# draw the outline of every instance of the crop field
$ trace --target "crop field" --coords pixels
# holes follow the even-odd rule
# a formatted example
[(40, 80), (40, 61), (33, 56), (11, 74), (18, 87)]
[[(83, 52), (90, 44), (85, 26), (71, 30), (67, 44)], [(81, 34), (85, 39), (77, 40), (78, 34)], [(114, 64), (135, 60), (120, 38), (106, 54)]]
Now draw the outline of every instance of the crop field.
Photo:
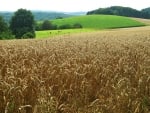
[(131, 28), (119, 29), (76, 34), (70, 35), (63, 35), (53, 38), (46, 39), (16, 40), (0, 41), (0, 113), (150, 113), (150, 27)]
[(134, 20), (130, 18), (121, 16), (107, 15), (88, 15), (84, 16), (78, 16), (72, 17), (61, 19), (56, 19), (52, 21), (52, 23), (58, 25), (58, 26), (66, 24), (74, 25), (73, 24), (79, 23), (84, 27), (82, 28), (87, 28), (102, 29), (117, 28), (128, 27), (143, 26), (144, 24), (136, 20)]

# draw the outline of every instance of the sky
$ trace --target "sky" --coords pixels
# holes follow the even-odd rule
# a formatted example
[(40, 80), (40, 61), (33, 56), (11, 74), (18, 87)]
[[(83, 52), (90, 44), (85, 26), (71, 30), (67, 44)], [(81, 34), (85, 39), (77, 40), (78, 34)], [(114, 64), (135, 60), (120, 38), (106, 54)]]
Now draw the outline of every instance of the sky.
[(22, 8), (30, 10), (36, 10), (51, 11), (66, 12), (70, 12), (87, 11), (94, 10), (94, 9), (107, 7), (114, 6), (121, 6), (130, 7), (135, 9), (140, 10), (144, 8), (150, 7), (150, 0), (0, 0), (0, 11), (15, 11), (20, 8)]

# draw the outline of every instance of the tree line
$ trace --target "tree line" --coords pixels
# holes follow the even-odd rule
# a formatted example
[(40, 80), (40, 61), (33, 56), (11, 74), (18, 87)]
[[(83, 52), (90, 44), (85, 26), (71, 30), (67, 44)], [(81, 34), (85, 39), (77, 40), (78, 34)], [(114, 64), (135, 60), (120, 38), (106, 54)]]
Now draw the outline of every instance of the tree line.
[[(38, 23), (37, 21), (35, 28), (36, 31), (47, 30), (53, 30), (66, 29), (71, 29), (82, 28), (82, 25), (79, 23), (75, 23), (72, 25), (68, 24), (64, 24), (59, 26), (55, 24), (54, 24), (50, 21), (48, 20), (43, 21), (42, 23)], [(59, 18), (57, 19), (61, 19), (63, 18)]]
[(111, 6), (113, 7), (101, 8), (91, 11), (87, 12), (87, 15), (96, 14), (102, 14), (113, 15), (124, 16), (131, 17), (142, 18), (149, 19), (150, 17), (150, 8), (146, 8), (140, 11), (137, 10), (129, 7), (115, 6)]

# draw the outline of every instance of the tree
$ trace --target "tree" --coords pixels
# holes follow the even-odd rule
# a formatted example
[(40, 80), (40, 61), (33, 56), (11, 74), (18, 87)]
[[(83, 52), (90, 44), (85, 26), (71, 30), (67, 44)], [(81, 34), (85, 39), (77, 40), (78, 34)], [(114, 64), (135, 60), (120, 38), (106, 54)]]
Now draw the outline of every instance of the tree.
[(53, 25), (50, 21), (46, 20), (41, 24), (41, 30), (53, 30), (57, 29), (57, 25)]
[(3, 17), (0, 16), (0, 40), (3, 39), (10, 39), (14, 38), (9, 30), (7, 23), (4, 21)]
[(42, 23), (42, 30), (48, 30), (52, 29), (52, 23), (51, 25), (50, 21), (46, 20)]
[(82, 28), (82, 25), (79, 23), (75, 23), (73, 26), (73, 28)]
[(20, 9), (16, 11), (14, 15), (11, 19), (10, 24), (10, 28), (12, 32), (15, 36), (15, 37), (19, 39), (22, 38), (23, 35), (29, 32), (33, 34), (35, 38), (34, 20), (34, 17), (32, 13), (31, 12), (31, 11), (24, 9)]
[(8, 27), (3, 18), (3, 17), (0, 16), (0, 35), (3, 31), (4, 32), (8, 31)]

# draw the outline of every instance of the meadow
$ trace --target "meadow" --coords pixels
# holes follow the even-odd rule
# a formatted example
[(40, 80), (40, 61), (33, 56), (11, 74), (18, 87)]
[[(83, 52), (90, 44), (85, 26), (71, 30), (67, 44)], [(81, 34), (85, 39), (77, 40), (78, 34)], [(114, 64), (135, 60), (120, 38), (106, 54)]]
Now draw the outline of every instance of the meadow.
[(79, 34), (65, 35), (58, 36), (54, 38), (44, 39), (33, 39), (0, 41), (0, 113), (149, 113), (150, 111), (150, 38), (150, 26), (146, 27), (118, 29), (82, 33)]
[(80, 23), (83, 27), (84, 28), (100, 29), (110, 29), (115, 28), (130, 27), (143, 26), (144, 24), (138, 21), (136, 21), (130, 18), (121, 16), (107, 15), (88, 15), (84, 16), (78, 16), (61, 19), (58, 19), (52, 20), (52, 23), (58, 25), (58, 26), (66, 24), (68, 24), (72, 25), (76, 23)]
[(86, 32), (88, 32), (97, 31), (93, 29), (88, 29), (82, 28), (84, 29), (71, 29), (57, 30), (50, 30), (36, 31), (36, 38), (39, 38), (37, 39), (41, 38), (45, 38), (52, 37), (50, 38), (57, 36), (67, 35), (79, 33)]
[[(36, 37), (38, 38), (42, 38), (53, 37), (59, 35), (68, 35), (77, 33), (94, 31), (98, 30), (111, 29), (119, 28), (134, 27), (143, 26), (145, 25), (143, 21), (141, 22), (138, 20), (133, 19), (126, 17), (110, 15), (88, 15), (84, 16), (78, 16), (72, 17), (61, 19), (56, 19), (51, 21), (53, 25), (54, 24), (58, 26), (58, 27), (62, 25), (66, 25), (68, 24), (72, 26), (73, 25), (77, 23), (82, 25), (83, 28), (81, 29), (75, 29), (59, 30), (52, 30), (36, 31)], [(41, 23), (40, 21), (39, 23)]]

